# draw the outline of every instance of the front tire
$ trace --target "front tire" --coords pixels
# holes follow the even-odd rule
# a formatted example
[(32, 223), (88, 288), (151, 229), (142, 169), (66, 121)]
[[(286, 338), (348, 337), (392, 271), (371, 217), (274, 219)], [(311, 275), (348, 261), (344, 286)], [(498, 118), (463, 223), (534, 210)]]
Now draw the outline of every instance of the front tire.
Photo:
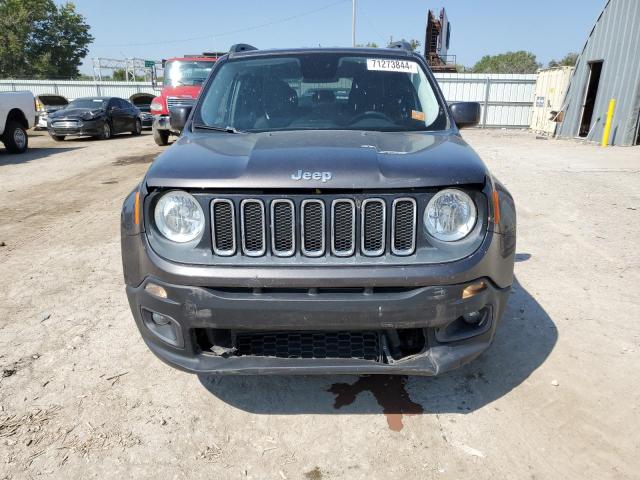
[(168, 145), (169, 136), (169, 132), (165, 130), (153, 129), (153, 136), (155, 143), (159, 146), (164, 146)]
[(142, 131), (142, 123), (140, 119), (136, 119), (134, 130), (130, 133), (135, 136), (141, 135)]
[(7, 122), (4, 134), (2, 140), (8, 152), (16, 154), (24, 153), (28, 147), (28, 139), (27, 132), (19, 122), (11, 121)]
[(102, 130), (99, 135), (99, 139), (103, 140), (107, 140), (111, 138), (112, 134), (111, 128), (108, 122), (105, 122), (103, 125)]

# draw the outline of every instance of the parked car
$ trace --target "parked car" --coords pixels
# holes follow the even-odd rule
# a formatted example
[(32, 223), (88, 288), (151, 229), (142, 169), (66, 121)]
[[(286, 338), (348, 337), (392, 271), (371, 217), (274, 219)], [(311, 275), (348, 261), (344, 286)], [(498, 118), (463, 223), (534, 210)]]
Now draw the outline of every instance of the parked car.
[(138, 93), (129, 97), (130, 102), (141, 111), (140, 119), (141, 117), (142, 125), (143, 129), (151, 129), (153, 124), (153, 117), (150, 106), (154, 98), (155, 98), (153, 94), (142, 93)]
[(140, 116), (142, 123), (143, 129), (151, 129), (153, 124), (153, 116), (150, 110), (150, 105), (140, 105), (136, 107), (141, 111)]
[(36, 117), (34, 95), (28, 91), (20, 92), (0, 92), (0, 139), (9, 153), (22, 153), (28, 149), (28, 141), (27, 130), (34, 126)]
[(49, 115), (47, 129), (53, 140), (62, 141), (68, 136), (92, 136), (102, 139), (109, 139), (115, 134), (129, 132), (138, 136), (142, 130), (142, 123), (139, 110), (128, 101), (118, 97), (86, 97), (73, 100), (64, 108)]
[(54, 112), (64, 108), (68, 105), (69, 101), (63, 96), (55, 94), (42, 94), (37, 96), (36, 97), (36, 113), (37, 119), (35, 129), (38, 130), (47, 129), (47, 125), (48, 115)]
[[(194, 106), (175, 106), (171, 112), (171, 126), (183, 133), (174, 145), (155, 159), (139, 186), (125, 199), (121, 219), (122, 258), (127, 295), (135, 321), (148, 347), (168, 364), (190, 372), (225, 374), (313, 373), (402, 374), (437, 375), (469, 362), (488, 348), (500, 323), (513, 281), (516, 233), (514, 199), (461, 136), (459, 129), (479, 124), (480, 104), (463, 102), (448, 106), (426, 61), (403, 42), (395, 49), (312, 49), (260, 51), (244, 46), (218, 59)], [(310, 88), (315, 88), (319, 101), (301, 107), (297, 99)], [(350, 85), (346, 103), (341, 103), (332, 89), (335, 84)]]

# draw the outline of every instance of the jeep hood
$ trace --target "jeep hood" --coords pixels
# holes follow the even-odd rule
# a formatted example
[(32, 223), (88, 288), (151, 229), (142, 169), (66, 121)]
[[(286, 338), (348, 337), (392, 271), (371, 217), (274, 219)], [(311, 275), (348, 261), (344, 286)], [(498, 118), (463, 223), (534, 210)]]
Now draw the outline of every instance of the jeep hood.
[(222, 132), (205, 132), (185, 133), (178, 141), (155, 160), (148, 171), (145, 180), (148, 187), (259, 189), (317, 188), (328, 189), (384, 189), (443, 186), (462, 184), (483, 184), (488, 171), (476, 153), (457, 135), (447, 132), (295, 131), (276, 132), (231, 134)]

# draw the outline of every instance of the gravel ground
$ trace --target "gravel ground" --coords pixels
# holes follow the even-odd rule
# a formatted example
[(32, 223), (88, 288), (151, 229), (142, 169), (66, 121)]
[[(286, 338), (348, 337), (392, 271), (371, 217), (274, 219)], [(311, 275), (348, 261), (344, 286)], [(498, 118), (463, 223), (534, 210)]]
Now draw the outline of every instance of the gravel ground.
[(464, 135), (516, 197), (519, 216), (517, 281), (494, 346), (473, 364), (439, 378), (365, 377), (247, 377), (201, 378), (168, 368), (147, 351), (134, 325), (125, 297), (120, 261), (119, 216), (121, 202), (160, 150), (148, 134), (138, 137), (123, 136), (104, 142), (80, 139), (55, 144), (45, 135), (33, 134), (29, 153), (13, 157), (0, 149), (0, 432), (0, 477), (13, 478), (167, 478), (348, 479), (404, 478), (408, 479), (637, 478), (640, 470), (640, 324), (637, 320), (640, 276), (640, 149), (603, 149), (570, 141), (540, 140), (526, 132), (469, 130)]

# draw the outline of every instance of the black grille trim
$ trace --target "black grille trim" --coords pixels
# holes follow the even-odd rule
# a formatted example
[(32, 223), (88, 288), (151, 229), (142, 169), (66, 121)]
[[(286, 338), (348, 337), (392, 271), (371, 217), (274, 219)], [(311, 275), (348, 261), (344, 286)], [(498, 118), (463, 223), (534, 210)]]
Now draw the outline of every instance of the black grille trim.
[[(301, 244), (301, 251), (304, 256), (311, 257), (319, 257), (325, 255), (326, 221), (325, 204), (323, 201), (314, 199), (307, 199), (302, 201), (301, 206), (300, 218)], [(310, 208), (319, 208), (319, 219), (311, 218), (311, 213), (306, 213)], [(320, 248), (308, 248), (309, 242), (313, 242), (319, 243)], [(317, 238), (310, 238), (315, 233)], [(320, 230), (317, 232), (311, 230), (313, 230)], [(315, 225), (311, 222), (315, 221)]]
[[(392, 206), (391, 237), (391, 250), (394, 255), (401, 256), (407, 256), (411, 255), (415, 252), (416, 242), (416, 225), (417, 207), (415, 199), (407, 197), (403, 198), (398, 198), (394, 200)], [(404, 211), (408, 206), (412, 209), (409, 212), (411, 219), (410, 223), (404, 222), (399, 226), (398, 219), (400, 215), (406, 216), (407, 212)], [(407, 233), (407, 227), (410, 229)], [(402, 208), (403, 211), (399, 212)]]
[[(236, 252), (236, 232), (235, 207), (232, 201), (227, 199), (216, 199), (211, 202), (212, 234), (212, 244), (214, 253), (219, 256), (233, 256)], [(222, 229), (230, 230), (231, 234), (230, 239), (222, 237), (227, 234)], [(228, 242), (232, 243), (230, 248), (224, 248)], [(224, 214), (229, 214), (229, 218), (223, 218)], [(221, 222), (227, 223), (227, 225), (221, 225)], [(227, 212), (223, 212), (225, 208), (228, 208)]]
[[(263, 256), (266, 252), (266, 230), (265, 207), (263, 201), (256, 199), (246, 199), (241, 202), (240, 210), (241, 220), (242, 250), (245, 255), (253, 257)], [(255, 222), (249, 223), (251, 219), (247, 217), (247, 208), (257, 204), (260, 208), (259, 214), (260, 216), (257, 226)], [(249, 245), (249, 241), (255, 241), (259, 244), (259, 248), (254, 248)], [(255, 234), (254, 229), (259, 228), (258, 234), (260, 238), (253, 238)], [(250, 240), (247, 238), (250, 234), (251, 238)]]
[[(361, 253), (366, 256), (380, 256), (385, 252), (386, 244), (386, 204), (383, 199), (375, 198), (367, 199), (362, 202), (361, 213), (361, 231), (360, 235), (361, 241)], [(378, 212), (371, 211), (370, 208), (376, 208), (377, 204)], [(379, 219), (372, 218), (377, 214)], [(372, 242), (378, 248), (373, 248)]]
[(419, 207), (424, 201), (411, 196), (376, 195), (369, 197), (347, 195), (322, 197), (318, 195), (305, 197), (298, 194), (292, 196), (245, 197), (225, 195), (210, 199), (210, 218), (211, 248), (213, 255), (221, 258), (238, 256), (285, 258), (297, 257), (318, 258), (327, 257), (346, 258), (358, 255), (369, 258), (380, 257), (387, 255), (396, 257), (415, 255), (418, 245)]
[(333, 358), (381, 361), (381, 345), (379, 332), (373, 331), (284, 331), (282, 332), (236, 332), (235, 343), (237, 349), (236, 356), (276, 357), (281, 358), (302, 358), (329, 359)]
[[(272, 252), (275, 256), (284, 257), (292, 256), (295, 252), (296, 246), (296, 236), (295, 207), (293, 202), (288, 199), (278, 199), (271, 202), (271, 229), (271, 246)], [(290, 218), (287, 222), (286, 218), (287, 214)]]
[[(351, 198), (334, 199), (331, 205), (331, 248), (333, 256), (342, 257), (348, 257), (354, 255), (356, 244), (355, 240), (356, 226), (356, 212), (355, 203)], [(350, 219), (342, 220), (337, 217), (337, 210), (342, 208), (346, 205), (350, 210), (338, 213), (339, 215), (346, 214), (350, 215)], [(340, 243), (346, 243), (349, 248), (344, 248)]]

